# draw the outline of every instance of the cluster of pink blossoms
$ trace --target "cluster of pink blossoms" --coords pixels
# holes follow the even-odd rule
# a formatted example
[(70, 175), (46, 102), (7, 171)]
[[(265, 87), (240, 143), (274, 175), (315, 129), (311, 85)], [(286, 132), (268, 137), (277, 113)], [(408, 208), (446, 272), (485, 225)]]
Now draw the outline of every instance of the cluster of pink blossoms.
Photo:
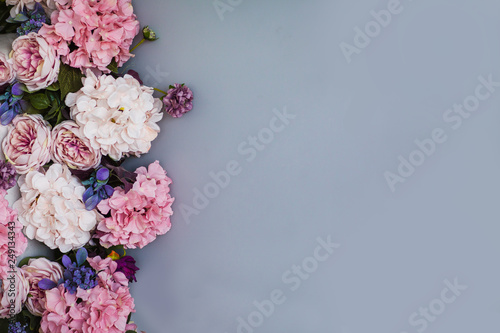
[(171, 227), (170, 218), (173, 213), (171, 206), (174, 200), (169, 194), (170, 190), (171, 179), (167, 177), (166, 172), (160, 165), (158, 161), (149, 165), (148, 169), (141, 167), (136, 170), (137, 179), (130, 191), (126, 192), (121, 188), (116, 188), (111, 198), (104, 200), (98, 205), (98, 209), (105, 215), (109, 212), (111, 216), (100, 221), (97, 227), (97, 234), (102, 245), (108, 247), (122, 244), (125, 248), (141, 248), (155, 240), (158, 235), (162, 235), (169, 231)]
[(92, 0), (58, 0), (58, 9), (51, 14), (51, 25), (44, 25), (39, 32), (56, 50), (58, 55), (62, 56), (63, 62), (73, 67), (82, 69), (89, 68), (97, 68), (105, 73), (110, 71), (106, 68), (114, 59), (120, 68), (132, 55), (129, 50), (134, 38), (138, 34), (140, 26), (133, 11), (131, 0), (96, 1)]
[(136, 330), (136, 324), (127, 324), (127, 319), (130, 313), (134, 312), (134, 301), (129, 292), (128, 280), (122, 272), (117, 272), (117, 263), (110, 258), (103, 259), (98, 256), (93, 258), (87, 258), (90, 266), (98, 272), (98, 286), (88, 290), (78, 289), (76, 293), (72, 294), (65, 289), (63, 284), (46, 292), (46, 308), (41, 321), (41, 331), (46, 332), (58, 333), (69, 332), (98, 333), (106, 332), (111, 333), (122, 333), (128, 330)]
[(9, 259), (16, 261), (17, 256), (21, 255), (26, 250), (27, 244), (27, 240), (21, 231), (22, 227), (17, 218), (17, 212), (9, 207), (9, 202), (5, 199), (6, 193), (5, 189), (0, 189), (0, 280), (7, 278), (7, 273), (10, 269), (9, 264)]

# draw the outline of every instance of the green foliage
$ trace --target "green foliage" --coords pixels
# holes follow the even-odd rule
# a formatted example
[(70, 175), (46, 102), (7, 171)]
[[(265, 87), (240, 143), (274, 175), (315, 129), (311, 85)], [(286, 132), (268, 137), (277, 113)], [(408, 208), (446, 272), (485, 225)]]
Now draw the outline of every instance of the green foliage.
[(74, 68), (69, 66), (65, 64), (61, 64), (60, 71), (59, 70), (58, 80), (60, 88), (61, 96), (61, 100), (64, 101), (68, 93), (73, 93), (79, 90), (83, 86), (82, 81), (83, 74), (81, 73), (80, 69)]
[(58, 86), (51, 86), (51, 89), (46, 89), (37, 91), (30, 94), (25, 94), (24, 99), (28, 101), (31, 106), (27, 109), (22, 111), (31, 114), (39, 114), (43, 115), (45, 120), (49, 122), (53, 126), (58, 124), (64, 120), (63, 110), (66, 106), (62, 101), (60, 96), (60, 92), (55, 88)]
[(29, 101), (34, 108), (38, 110), (43, 110), (47, 108), (51, 105), (51, 103), (47, 95), (43, 93), (34, 93), (36, 94), (27, 95), (29, 99)]
[(41, 317), (34, 316), (34, 315), (30, 313), (27, 309), (24, 309), (21, 313), (24, 317), (22, 322), (28, 323), (29, 327), (30, 330), (34, 332), (38, 332), (39, 330), (40, 323)]

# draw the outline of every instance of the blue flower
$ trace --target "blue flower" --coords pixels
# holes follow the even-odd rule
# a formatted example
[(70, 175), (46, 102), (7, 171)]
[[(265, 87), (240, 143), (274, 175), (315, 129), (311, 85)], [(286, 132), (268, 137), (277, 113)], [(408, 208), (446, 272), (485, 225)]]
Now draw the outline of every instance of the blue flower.
[(0, 123), (5, 126), (11, 123), (12, 119), (17, 115), (22, 112), (25, 101), (22, 100), (24, 92), (23, 92), (21, 83), (15, 83), (7, 88), (4, 94), (0, 96), (0, 103), (2, 103), (0, 106)]
[(75, 294), (78, 288), (85, 290), (91, 289), (98, 285), (97, 279), (97, 275), (95, 271), (91, 267), (82, 266), (86, 259), (88, 255), (87, 251), (82, 247), (77, 253), (77, 262), (73, 263), (70, 258), (66, 255), (64, 255), (62, 260), (63, 264), (66, 268), (63, 274), (63, 280), (65, 288), (72, 294)]
[(8, 333), (26, 333), (27, 324), (22, 325), (20, 322), (10, 322), (8, 328)]
[(48, 23), (48, 20), (41, 5), (37, 2), (34, 10), (28, 12), (28, 11), (24, 10), (21, 16), (14, 21), (19, 22), (23, 22), (20, 27), (17, 28), (17, 32), (18, 36), (26, 35), (31, 32), (37, 32), (40, 30), (44, 23)]
[(88, 186), (87, 190), (83, 193), (83, 200), (85, 204), (87, 210), (92, 210), (103, 200), (111, 197), (114, 192), (114, 188), (107, 184), (110, 177), (110, 173), (108, 169), (104, 167), (101, 167), (96, 170), (88, 180), (82, 182), (83, 185)]
[(72, 294), (75, 294), (78, 288), (85, 290), (91, 289), (98, 285), (97, 278), (97, 273), (90, 267), (83, 266), (88, 256), (88, 251), (84, 248), (80, 248), (76, 254), (76, 263), (72, 262), (70, 258), (66, 255), (63, 255), (62, 262), (65, 268), (66, 268), (61, 279), (57, 283), (46, 278), (39, 281), (38, 286), (45, 291), (57, 287), (58, 284), (64, 284), (65, 288)]

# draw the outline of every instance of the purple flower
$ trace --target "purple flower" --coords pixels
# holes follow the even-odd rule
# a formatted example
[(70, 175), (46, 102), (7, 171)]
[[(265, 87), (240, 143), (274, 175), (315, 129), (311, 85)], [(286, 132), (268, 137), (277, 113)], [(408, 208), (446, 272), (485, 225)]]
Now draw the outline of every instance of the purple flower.
[(48, 23), (48, 20), (41, 5), (36, 2), (34, 10), (28, 11), (25, 9), (19, 19), (13, 20), (16, 22), (22, 22), (21, 26), (17, 28), (17, 32), (18, 36), (26, 35), (30, 32), (38, 32), (44, 23)]
[(165, 97), (163, 98), (163, 102), (165, 106), (167, 113), (176, 118), (181, 117), (185, 113), (191, 110), (193, 106), (192, 107), (193, 93), (189, 88), (183, 84), (175, 84), (174, 86), (170, 86)]
[(101, 201), (106, 199), (112, 196), (114, 189), (109, 185), (107, 183), (110, 177), (110, 173), (108, 169), (101, 166), (95, 171), (89, 179), (82, 182), (82, 185), (89, 186), (86, 190), (83, 195), (83, 200), (85, 204), (87, 210), (93, 210)]
[(17, 115), (21, 113), (26, 107), (26, 102), (22, 100), (23, 95), (24, 93), (21, 87), (21, 83), (15, 83), (7, 88), (5, 93), (0, 96), (0, 102), (3, 102), (0, 106), (0, 123), (5, 126), (11, 123), (13, 118)]
[(136, 274), (134, 273), (140, 269), (135, 265), (136, 262), (134, 258), (130, 256), (125, 256), (115, 261), (118, 265), (117, 267), (117, 271), (123, 272), (128, 280), (132, 283), (132, 281), (137, 282), (135, 275)]
[(29, 325), (25, 324), (24, 325), (19, 322), (14, 322), (10, 321), (8, 327), (8, 333), (26, 333), (26, 330), (28, 326)]
[(85, 290), (91, 289), (97, 286), (97, 274), (94, 269), (82, 265), (87, 260), (88, 253), (85, 248), (80, 248), (76, 254), (77, 260), (77, 264), (73, 263), (69, 257), (65, 255), (63, 256), (62, 261), (66, 269), (63, 274), (63, 280), (65, 288), (72, 294), (75, 294), (78, 288)]
[(16, 182), (16, 172), (12, 164), (6, 161), (0, 161), (0, 189), (8, 190), (9, 189), (15, 186)]

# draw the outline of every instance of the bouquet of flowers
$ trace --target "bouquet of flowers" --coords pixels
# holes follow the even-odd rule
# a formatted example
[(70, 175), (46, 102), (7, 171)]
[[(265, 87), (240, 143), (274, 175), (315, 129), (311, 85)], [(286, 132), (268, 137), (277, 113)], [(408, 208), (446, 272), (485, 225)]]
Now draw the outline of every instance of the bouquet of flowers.
[[(173, 198), (170, 193), (171, 180), (158, 161), (130, 172), (121, 165), (127, 157), (139, 157), (149, 151), (160, 130), (159, 123), (165, 113), (178, 118), (192, 109), (193, 92), (183, 84), (173, 84), (166, 92), (143, 85), (137, 72), (119, 73), (119, 69), (133, 56), (133, 41), (141, 29), (130, 0), (0, 0), (0, 177), (0, 332), (31, 332), (137, 332), (137, 328), (130, 318), (135, 309), (128, 283), (136, 282), (135, 273), (139, 270), (133, 257), (125, 253), (127, 249), (142, 248), (170, 230)], [(18, 262), (30, 242), (41, 242), (53, 251), (51, 257), (27, 257)], [(143, 38), (137, 45), (157, 39), (156, 34), (147, 26), (142, 29)], [(16, 197), (11, 190), (17, 184), (20, 194)], [(164, 93), (162, 98), (154, 97), (155, 90)]]

